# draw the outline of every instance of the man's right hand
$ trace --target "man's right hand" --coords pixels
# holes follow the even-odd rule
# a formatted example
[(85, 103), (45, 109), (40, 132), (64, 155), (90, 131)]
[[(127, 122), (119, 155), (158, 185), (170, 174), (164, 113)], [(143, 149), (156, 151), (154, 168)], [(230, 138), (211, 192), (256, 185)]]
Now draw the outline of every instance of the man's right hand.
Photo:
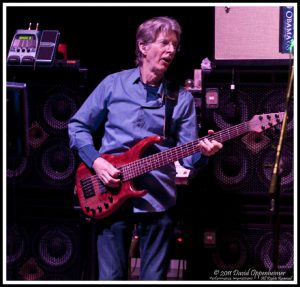
[(112, 188), (115, 188), (120, 186), (120, 179), (118, 178), (120, 175), (120, 171), (113, 166), (113, 165), (103, 158), (99, 157), (93, 162), (93, 168), (96, 174), (102, 182), (105, 185)]

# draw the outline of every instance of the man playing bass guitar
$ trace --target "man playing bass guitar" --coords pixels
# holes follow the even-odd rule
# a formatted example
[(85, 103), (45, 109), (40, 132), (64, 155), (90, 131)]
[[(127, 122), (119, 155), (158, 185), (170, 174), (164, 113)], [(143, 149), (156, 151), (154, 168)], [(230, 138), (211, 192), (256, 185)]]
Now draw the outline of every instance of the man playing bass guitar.
[[(81, 171), (85, 169), (95, 176), (90, 179), (81, 179), (78, 184), (88, 190), (82, 197), (91, 198), (101, 192), (105, 197), (105, 202), (94, 207), (84, 207), (86, 212), (100, 219), (97, 223), (97, 239), (99, 274), (99, 280), (128, 280), (128, 253), (132, 236), (133, 224), (136, 224), (140, 242), (141, 267), (140, 280), (165, 280), (168, 270), (170, 245), (173, 234), (173, 222), (169, 211), (176, 203), (175, 165), (171, 155), (163, 153), (171, 148), (196, 140), (198, 135), (194, 102), (192, 94), (184, 89), (173, 90), (164, 75), (172, 62), (178, 48), (181, 36), (181, 28), (178, 22), (170, 17), (155, 17), (144, 22), (138, 27), (136, 35), (136, 67), (109, 75), (102, 80), (71, 119), (68, 127), (71, 147), (77, 150), (84, 164)], [(196, 145), (192, 154), (180, 159), (182, 166), (191, 169), (199, 169), (207, 163), (208, 157), (215, 154), (223, 145), (217, 140), (205, 138)], [(103, 124), (104, 128), (100, 149), (96, 149), (93, 140), (93, 133)], [(167, 119), (166, 100), (171, 101), (171, 118)], [(139, 161), (148, 155), (159, 154), (162, 152), (162, 156), (150, 157), (150, 160)], [(134, 186), (127, 183), (134, 178)], [(100, 217), (107, 210), (107, 216)], [(99, 191), (94, 190), (99, 184)], [(101, 191), (101, 184), (105, 190)]]

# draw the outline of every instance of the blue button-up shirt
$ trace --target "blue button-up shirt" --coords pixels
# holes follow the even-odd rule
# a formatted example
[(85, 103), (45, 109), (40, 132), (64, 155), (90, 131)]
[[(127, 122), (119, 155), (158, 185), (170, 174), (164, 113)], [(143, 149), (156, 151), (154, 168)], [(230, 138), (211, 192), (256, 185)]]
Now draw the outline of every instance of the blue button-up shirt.
[[(140, 68), (134, 68), (109, 75), (99, 84), (71, 119), (69, 125), (70, 147), (78, 150), (80, 158), (91, 168), (93, 161), (103, 153), (118, 154), (125, 152), (140, 140), (153, 135), (164, 135), (165, 107), (162, 95), (167, 82), (163, 80), (159, 87), (156, 95), (150, 97), (140, 77)], [(133, 199), (134, 211), (139, 212), (163, 211), (176, 204), (176, 186), (175, 182), (176, 172), (174, 163), (144, 174), (139, 180), (140, 187), (148, 189), (148, 193), (142, 197)], [(173, 146), (183, 144), (194, 140), (198, 137), (194, 101), (191, 93), (181, 89), (178, 96), (178, 100), (173, 112), (170, 128), (173, 140), (151, 146), (148, 150), (163, 151)], [(207, 163), (207, 158), (198, 152), (180, 161), (185, 167), (191, 169), (198, 168)], [(95, 149), (93, 134), (102, 124), (104, 124), (104, 132), (99, 150)]]

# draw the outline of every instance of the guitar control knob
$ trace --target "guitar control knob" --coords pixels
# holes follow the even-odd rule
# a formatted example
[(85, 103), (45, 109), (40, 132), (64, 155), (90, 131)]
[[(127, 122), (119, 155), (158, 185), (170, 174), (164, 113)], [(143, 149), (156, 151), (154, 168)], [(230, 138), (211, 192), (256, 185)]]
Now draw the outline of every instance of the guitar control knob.
[(99, 206), (97, 208), (100, 213), (102, 212), (102, 208), (103, 207)]
[(93, 216), (95, 216), (95, 209), (91, 209), (92, 215)]
[(108, 196), (109, 202), (112, 203), (113, 201), (113, 197), (112, 196)]
[(85, 209), (88, 213), (90, 211), (90, 207), (89, 206), (85, 206)]
[(104, 202), (104, 206), (107, 210), (109, 208), (109, 204), (106, 202)]

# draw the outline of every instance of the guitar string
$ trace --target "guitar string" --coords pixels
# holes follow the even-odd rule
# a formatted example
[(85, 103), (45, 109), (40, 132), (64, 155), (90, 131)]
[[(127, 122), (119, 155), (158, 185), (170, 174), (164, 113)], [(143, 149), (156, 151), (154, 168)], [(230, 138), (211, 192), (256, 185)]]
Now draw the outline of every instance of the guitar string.
[[(141, 174), (145, 173), (153, 168), (153, 167), (162, 162), (167, 164), (175, 161), (173, 155), (180, 158), (185, 157), (187, 153), (190, 154), (195, 153), (200, 149), (196, 145), (202, 140), (206, 138), (209, 139), (215, 139), (219, 138), (219, 141), (225, 141), (230, 139), (230, 135), (226, 129), (215, 134), (206, 136), (198, 139), (194, 141), (172, 148), (166, 151), (143, 158), (137, 160), (119, 167), (118, 168), (123, 176), (123, 181), (126, 181)], [(239, 129), (244, 130), (248, 123), (246, 122), (230, 128), (229, 129), (237, 130)], [(91, 185), (96, 182), (101, 181), (97, 175), (93, 175), (90, 177), (94, 180)], [(240, 132), (236, 133), (240, 135)]]
[[(202, 140), (206, 138), (211, 140), (212, 139), (217, 139), (222, 142), (231, 138), (233, 133), (230, 135), (228, 132), (228, 128), (215, 134), (206, 136), (191, 142), (187, 143), (183, 145), (172, 148), (166, 151), (143, 158), (123, 166), (125, 169), (125, 179), (129, 179), (137, 176), (146, 172), (154, 169), (157, 167), (171, 163), (179, 159), (199, 151), (197, 144)], [(247, 123), (243, 123), (237, 126), (229, 128), (235, 130), (243, 130), (243, 132), (248, 131), (244, 129), (248, 126)], [(237, 134), (241, 134), (239, 131)]]
[[(249, 131), (249, 125), (254, 119), (228, 128), (211, 135), (201, 138), (189, 143), (173, 148), (161, 153), (155, 154), (145, 158), (142, 158), (129, 164), (128, 179), (135, 177), (146, 172), (154, 169), (160, 166), (162, 166), (161, 161), (164, 165), (175, 161), (198, 151), (196, 144), (201, 140), (205, 138), (211, 139), (215, 139), (222, 142), (240, 135)], [(262, 131), (275, 125), (279, 123), (282, 119), (284, 112), (278, 114), (274, 113), (275, 115), (274, 119), (275, 121), (274, 123), (270, 122), (271, 118), (270, 114), (266, 115), (268, 120), (268, 125), (262, 125), (263, 116), (257, 116), (261, 122), (260, 121)], [(125, 164), (124, 167), (128, 167)]]
[[(199, 151), (197, 144), (202, 140), (206, 138), (210, 140), (214, 139), (218, 141), (223, 142), (235, 137), (243, 134), (249, 131), (249, 124), (252, 120), (224, 129), (214, 134), (203, 137), (191, 142), (184, 144), (180, 146), (174, 147), (168, 150), (142, 158), (119, 167), (117, 168), (121, 171), (122, 177), (122, 181), (124, 182), (161, 166), (166, 165), (186, 156), (190, 155)], [(271, 127), (276, 124), (280, 123), (283, 116), (284, 112), (280, 112), (275, 115), (276, 123), (271, 123), (269, 117), (269, 125), (261, 125), (261, 129), (264, 130)], [(90, 177), (96, 179), (96, 183), (102, 183), (97, 175), (93, 175)]]

